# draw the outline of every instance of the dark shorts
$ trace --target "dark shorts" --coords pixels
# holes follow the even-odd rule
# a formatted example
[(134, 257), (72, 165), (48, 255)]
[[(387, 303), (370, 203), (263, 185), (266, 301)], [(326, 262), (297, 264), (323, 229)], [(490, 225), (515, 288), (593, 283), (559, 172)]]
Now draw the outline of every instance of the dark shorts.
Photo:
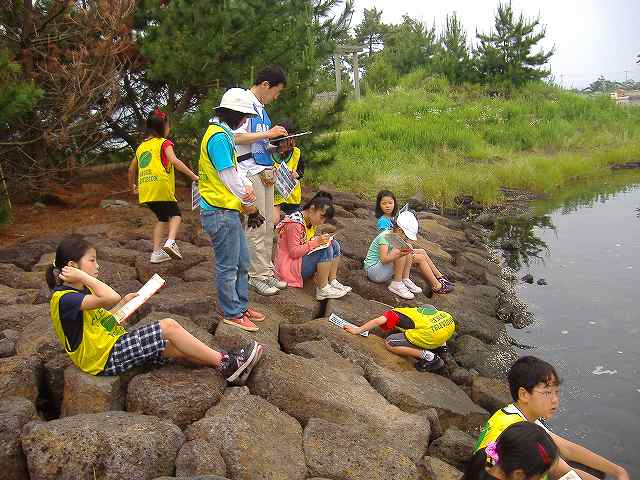
[(385, 340), (390, 346), (397, 347), (409, 347), (418, 349), (421, 348), (412, 343), (408, 340), (403, 332), (397, 332), (391, 334), (387, 336)]
[(104, 369), (100, 375), (108, 376), (120, 374), (134, 367), (147, 363), (163, 364), (165, 360), (163, 356), (163, 352), (166, 346), (166, 342), (161, 335), (161, 330), (159, 322), (153, 323), (133, 330), (121, 336), (116, 342), (113, 347)]
[(319, 263), (330, 262), (335, 258), (341, 255), (341, 248), (339, 243), (337, 240), (333, 239), (328, 247), (303, 256), (301, 264), (301, 273), (303, 280), (312, 277), (316, 272)]
[(294, 204), (282, 203), (284, 204), (280, 204), (281, 210), (285, 215), (290, 215), (301, 209), (301, 205), (299, 204)]
[(171, 201), (157, 201), (155, 202), (147, 202), (145, 205), (153, 211), (157, 218), (161, 222), (168, 222), (171, 217), (182, 216), (179, 208), (177, 202)]

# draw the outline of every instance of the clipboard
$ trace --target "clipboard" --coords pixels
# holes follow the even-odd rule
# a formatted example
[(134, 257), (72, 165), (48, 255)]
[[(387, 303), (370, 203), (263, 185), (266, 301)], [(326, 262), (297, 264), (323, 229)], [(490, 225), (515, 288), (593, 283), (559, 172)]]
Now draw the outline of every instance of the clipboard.
[(303, 132), (282, 137), (279, 137), (271, 140), (270, 143), (277, 145), (278, 144), (283, 141), (290, 139), (308, 135), (313, 133), (311, 132), (313, 131), (305, 131), (307, 132)]

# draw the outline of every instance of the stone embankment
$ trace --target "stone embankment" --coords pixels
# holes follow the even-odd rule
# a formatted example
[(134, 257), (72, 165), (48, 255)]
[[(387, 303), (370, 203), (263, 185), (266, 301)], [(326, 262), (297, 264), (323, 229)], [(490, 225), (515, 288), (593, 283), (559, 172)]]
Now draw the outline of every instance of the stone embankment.
[[(98, 248), (101, 278), (122, 294), (136, 290), (156, 271), (168, 281), (131, 322), (135, 326), (172, 316), (207, 345), (228, 349), (255, 337), (267, 350), (245, 387), (229, 387), (213, 370), (173, 364), (154, 369), (138, 369), (118, 377), (92, 377), (79, 372), (66, 357), (52, 330), (43, 273), (58, 242), (67, 233), (28, 240), (0, 250), (0, 466), (0, 479), (230, 479), (420, 479), (457, 480), (471, 452), (477, 430), (490, 414), (509, 400), (505, 382), (497, 378), (497, 339), (504, 335), (504, 321), (515, 314), (503, 300), (500, 272), (483, 243), (484, 233), (481, 227), (420, 211), (421, 244), (457, 288), (448, 296), (431, 295), (429, 287), (412, 302), (401, 301), (383, 286), (367, 282), (361, 265), (369, 243), (376, 233), (370, 204), (354, 195), (335, 192), (339, 235), (345, 253), (338, 278), (355, 289), (348, 297), (320, 306), (306, 290), (288, 289), (273, 297), (252, 296), (252, 302), (269, 315), (257, 334), (240, 331), (218, 321), (211, 247), (195, 213), (187, 212), (178, 241), (186, 259), (153, 267), (148, 263), (153, 214), (136, 206), (123, 208), (120, 222), (78, 226), (75, 231), (89, 239)], [(412, 363), (386, 351), (381, 331), (367, 337), (352, 336), (328, 323), (326, 318), (332, 311), (359, 325), (393, 306), (430, 303), (455, 315), (457, 334), (450, 344), (449, 363), (442, 375), (416, 372)]]

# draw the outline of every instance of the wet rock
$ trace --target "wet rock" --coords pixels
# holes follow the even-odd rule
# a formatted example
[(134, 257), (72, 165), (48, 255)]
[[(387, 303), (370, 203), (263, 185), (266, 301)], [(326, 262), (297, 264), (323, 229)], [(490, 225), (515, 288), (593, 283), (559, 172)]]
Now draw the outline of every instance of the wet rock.
[(184, 440), (184, 436), (178, 427), (169, 422), (154, 417), (121, 412), (107, 412), (95, 414), (84, 414), (46, 422), (31, 422), (23, 428), (22, 445), (27, 461), (31, 478), (40, 480), (100, 478), (104, 479), (149, 478), (173, 474), (175, 457)]
[(533, 284), (534, 280), (534, 279), (533, 275), (529, 273), (525, 275), (520, 279), (526, 283)]
[(429, 455), (438, 458), (460, 470), (464, 471), (467, 462), (472, 456), (475, 444), (474, 439), (469, 435), (455, 428), (451, 428), (445, 431), (444, 435), (433, 441), (429, 447)]
[(170, 421), (182, 428), (202, 418), (207, 410), (218, 402), (223, 395), (226, 382), (219, 373), (212, 368), (189, 368), (175, 365), (163, 367), (142, 375), (137, 375), (129, 382), (126, 405), (129, 412), (141, 413), (156, 416)]
[(536, 285), (544, 286), (542, 285), (547, 285), (547, 281), (543, 278), (539, 278), (541, 279), (538, 279), (536, 283), (538, 284)]
[(8, 397), (0, 400), (0, 464), (2, 467), (0, 470), (0, 480), (29, 480), (26, 461), (22, 451), (20, 438), (22, 427), (27, 423), (37, 418), (36, 408), (32, 402), (22, 397)]
[(365, 377), (374, 388), (391, 403), (395, 405), (405, 412), (418, 413), (429, 408), (436, 408), (441, 424), (445, 429), (452, 425), (468, 431), (481, 427), (488, 418), (487, 412), (473, 403), (469, 397), (456, 385), (450, 380), (439, 375), (429, 373), (413, 372), (396, 373), (379, 367), (368, 367), (365, 373)]
[[(304, 431), (304, 448), (310, 472), (313, 475), (346, 480), (379, 480), (388, 479), (407, 480), (411, 479), (418, 480), (420, 476), (414, 461), (387, 439), (360, 425), (341, 426), (321, 419), (311, 418)], [(380, 455), (382, 449), (384, 449), (384, 455)]]
[(50, 314), (48, 305), (7, 305), (2, 307), (0, 315), (0, 329), (12, 329), (21, 332), (25, 326), (29, 325), (30, 327), (36, 320), (49, 321), (50, 324)]
[[(204, 418), (190, 426), (186, 432), (186, 437), (189, 442), (199, 441), (204, 443), (197, 448), (201, 452), (218, 451), (226, 464), (226, 476), (232, 479), (271, 479), (284, 478), (293, 480), (306, 478), (307, 469), (302, 446), (302, 428), (296, 420), (258, 396), (251, 395), (246, 387), (228, 389), (220, 403), (208, 411)], [(203, 457), (191, 457), (191, 462), (184, 462), (185, 456), (181, 450), (178, 463), (178, 475), (193, 475), (203, 470), (198, 464)], [(190, 470), (184, 469), (185, 463), (197, 468)]]
[(489, 355), (489, 349), (482, 341), (469, 335), (463, 335), (455, 341), (454, 355), (458, 363), (462, 366), (466, 368), (476, 367), (484, 363)]
[(63, 400), (61, 408), (61, 417), (68, 417), (80, 414), (97, 413), (124, 409), (125, 402), (123, 385), (119, 376), (98, 376), (87, 374), (73, 365), (66, 368), (64, 372), (64, 387)]
[(320, 362), (278, 352), (270, 351), (263, 356), (261, 361), (254, 369), (248, 383), (251, 392), (264, 398), (304, 424), (314, 417), (344, 424), (368, 426), (374, 430), (406, 446), (406, 455), (417, 460), (421, 455), (428, 442), (430, 430), (428, 419), (403, 412), (393, 405), (389, 404), (364, 378), (347, 371), (332, 368)]
[(35, 403), (39, 394), (39, 389), (43, 376), (42, 362), (39, 358), (31, 356), (15, 356), (7, 358), (0, 359), (0, 398), (12, 396), (23, 397)]
[(476, 403), (484, 408), (491, 414), (495, 413), (499, 409), (512, 402), (508, 384), (505, 380), (499, 379), (480, 377), (474, 377), (472, 381), (472, 400)]
[(0, 358), (4, 358), (16, 355), (16, 341), (8, 338), (2, 338), (0, 341)]
[(460, 480), (464, 474), (460, 470), (444, 462), (438, 458), (429, 456), (426, 456), (421, 460), (420, 465), (423, 469), (428, 479), (433, 480)]

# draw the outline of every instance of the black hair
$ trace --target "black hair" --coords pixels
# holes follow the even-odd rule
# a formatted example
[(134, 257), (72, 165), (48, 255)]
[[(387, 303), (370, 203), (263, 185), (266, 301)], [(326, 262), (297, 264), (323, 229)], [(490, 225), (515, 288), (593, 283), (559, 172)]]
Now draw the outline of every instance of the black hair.
[(259, 85), (265, 81), (269, 83), (269, 88), (275, 87), (281, 84), (286, 87), (286, 76), (281, 66), (277, 65), (269, 65), (261, 70), (256, 76), (254, 83), (255, 86)]
[(555, 386), (560, 385), (561, 381), (555, 369), (552, 365), (545, 361), (533, 356), (525, 356), (518, 359), (511, 367), (507, 375), (511, 395), (514, 401), (518, 401), (518, 392), (521, 387), (531, 394), (535, 386), (541, 383), (550, 386)]
[(392, 217), (395, 217), (398, 209), (398, 204), (394, 193), (388, 190), (381, 190), (377, 195), (376, 199), (375, 210), (375, 214), (376, 218), (381, 218), (384, 214), (380, 206), (381, 200), (385, 197), (391, 197), (394, 201), (394, 208), (391, 214)]
[(291, 134), (296, 131), (296, 126), (293, 120), (289, 118), (286, 118), (277, 124), (285, 128), (289, 134)]
[(216, 115), (218, 116), (220, 120), (224, 122), (230, 127), (234, 130), (240, 127), (245, 120), (252, 115), (233, 110), (225, 107), (220, 107), (215, 110)]
[(146, 122), (147, 131), (155, 137), (160, 138), (165, 137), (165, 128), (168, 122), (168, 118), (167, 114), (156, 107), (150, 112)]
[(55, 260), (52, 265), (48, 266), (45, 274), (47, 284), (51, 290), (61, 283), (58, 277), (63, 267), (68, 265), (71, 261), (78, 263), (90, 248), (95, 248), (87, 241), (79, 236), (71, 236), (61, 241), (56, 250)]
[(318, 191), (302, 208), (302, 210), (307, 210), (312, 207), (323, 210), (324, 216), (325, 221), (329, 221), (333, 218), (335, 211), (333, 204), (333, 199), (332, 195), (328, 192), (322, 191)]
[[(500, 467), (508, 478), (517, 470), (522, 470), (527, 478), (544, 474), (553, 466), (558, 457), (558, 449), (548, 433), (540, 426), (532, 422), (522, 421), (509, 426), (500, 435), (496, 441), (496, 451), (498, 458), (496, 465)], [(484, 477), (483, 471), (487, 463), (487, 454), (483, 448), (474, 454), (465, 472), (463, 480), (474, 480)]]

